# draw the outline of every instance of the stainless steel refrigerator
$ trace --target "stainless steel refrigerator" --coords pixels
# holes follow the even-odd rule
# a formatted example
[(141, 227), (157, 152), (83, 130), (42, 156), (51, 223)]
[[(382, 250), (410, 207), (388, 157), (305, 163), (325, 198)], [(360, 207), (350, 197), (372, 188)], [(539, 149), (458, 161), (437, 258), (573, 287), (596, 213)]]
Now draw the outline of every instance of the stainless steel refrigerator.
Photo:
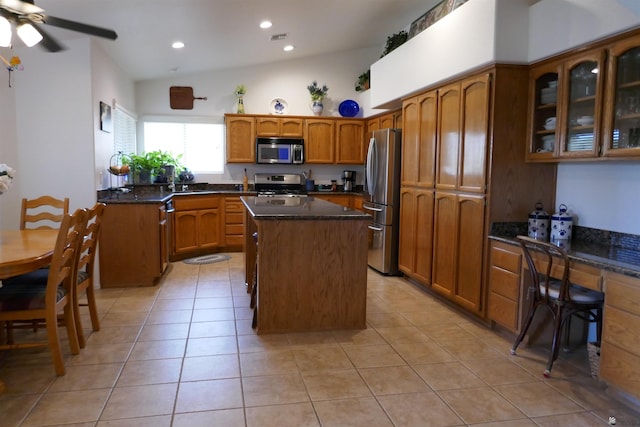
[(369, 238), (368, 265), (381, 273), (387, 275), (400, 275), (398, 268), (399, 213), (400, 195), (401, 163), (401, 129), (382, 129), (373, 132), (369, 144), (365, 169), (365, 200), (362, 206), (366, 212), (371, 214), (373, 218), (369, 226)]

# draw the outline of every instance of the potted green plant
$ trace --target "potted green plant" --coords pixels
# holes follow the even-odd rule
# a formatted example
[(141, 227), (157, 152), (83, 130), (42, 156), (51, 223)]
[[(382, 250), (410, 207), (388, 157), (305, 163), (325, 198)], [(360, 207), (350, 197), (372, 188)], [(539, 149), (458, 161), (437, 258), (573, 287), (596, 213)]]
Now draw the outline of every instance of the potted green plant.
[[(166, 182), (168, 174), (174, 174), (176, 168), (182, 168), (180, 161), (181, 155), (175, 157), (169, 153), (158, 150), (153, 151), (140, 154), (131, 154), (123, 156), (123, 164), (128, 165), (131, 171), (134, 184), (149, 184), (153, 181), (152, 176), (156, 176), (155, 182)], [(161, 178), (158, 180), (158, 175)]]
[(153, 166), (147, 157), (143, 154), (140, 155), (132, 153), (123, 156), (122, 161), (123, 165), (129, 166), (131, 177), (133, 184), (151, 184), (151, 173)]
[(385, 48), (382, 54), (381, 53), (381, 58), (385, 56), (403, 44), (408, 40), (408, 33), (403, 30), (399, 32), (387, 37)]
[(358, 80), (355, 86), (355, 90), (359, 92), (360, 91), (364, 91), (370, 88), (370, 70), (367, 70), (358, 77)]
[(174, 157), (171, 153), (160, 150), (150, 152), (146, 153), (153, 168), (152, 172), (155, 176), (154, 183), (165, 183), (169, 181), (168, 176), (175, 176), (176, 170), (180, 170), (182, 167), (180, 160), (182, 154)]

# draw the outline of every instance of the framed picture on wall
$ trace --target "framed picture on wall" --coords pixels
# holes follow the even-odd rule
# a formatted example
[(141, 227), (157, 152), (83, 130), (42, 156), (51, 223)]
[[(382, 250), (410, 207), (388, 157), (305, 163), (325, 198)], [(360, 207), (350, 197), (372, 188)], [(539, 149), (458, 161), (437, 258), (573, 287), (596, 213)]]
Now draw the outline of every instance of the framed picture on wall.
[(111, 106), (108, 104), (100, 101), (100, 129), (105, 132), (110, 133), (112, 132), (113, 125), (112, 124)]

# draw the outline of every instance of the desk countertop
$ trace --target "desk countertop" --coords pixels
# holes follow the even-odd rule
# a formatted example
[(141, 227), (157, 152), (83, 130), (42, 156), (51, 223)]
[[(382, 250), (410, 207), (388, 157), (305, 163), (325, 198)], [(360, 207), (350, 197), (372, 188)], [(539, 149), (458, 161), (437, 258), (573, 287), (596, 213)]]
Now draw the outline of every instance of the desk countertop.
[(335, 204), (312, 196), (296, 198), (261, 197), (243, 196), (241, 200), (253, 218), (260, 220), (280, 220), (284, 219), (293, 220), (356, 220), (371, 219), (371, 216), (361, 211)]
[[(622, 235), (606, 231), (574, 227), (574, 238), (565, 244), (565, 249), (569, 258), (595, 267), (633, 277), (640, 278), (640, 249), (637, 245), (636, 238), (640, 241), (640, 236)], [(489, 238), (495, 240), (515, 245), (519, 244), (516, 238), (517, 234), (527, 235), (526, 224), (513, 223), (513, 224), (498, 223), (493, 225)], [(615, 244), (620, 241), (624, 241), (628, 244)]]

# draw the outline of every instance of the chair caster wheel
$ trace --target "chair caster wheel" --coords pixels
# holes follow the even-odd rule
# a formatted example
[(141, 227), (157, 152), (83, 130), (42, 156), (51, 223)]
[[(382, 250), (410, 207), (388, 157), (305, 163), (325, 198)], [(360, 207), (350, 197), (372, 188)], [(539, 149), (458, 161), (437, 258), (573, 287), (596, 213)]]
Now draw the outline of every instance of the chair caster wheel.
[(546, 378), (550, 378), (550, 369), (549, 371), (548, 369), (544, 371), (543, 376)]

